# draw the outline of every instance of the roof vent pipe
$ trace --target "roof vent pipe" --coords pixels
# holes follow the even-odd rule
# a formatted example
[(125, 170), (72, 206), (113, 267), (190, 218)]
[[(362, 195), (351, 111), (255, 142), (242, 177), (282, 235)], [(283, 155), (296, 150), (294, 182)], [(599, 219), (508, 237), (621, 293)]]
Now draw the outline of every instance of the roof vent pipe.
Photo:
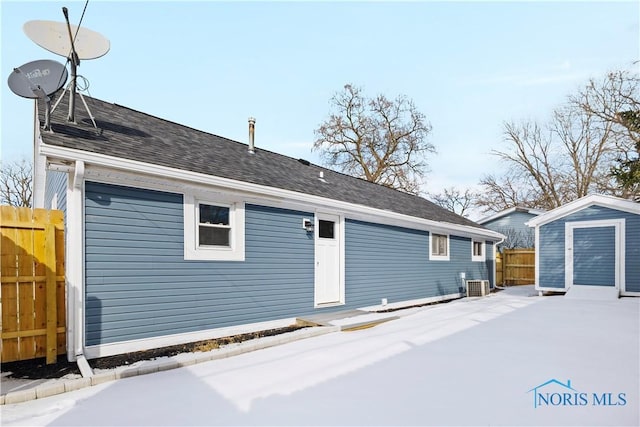
[(255, 125), (256, 119), (252, 117), (248, 117), (249, 129), (249, 143), (248, 152), (252, 154), (255, 153), (255, 146), (254, 142), (255, 130)]

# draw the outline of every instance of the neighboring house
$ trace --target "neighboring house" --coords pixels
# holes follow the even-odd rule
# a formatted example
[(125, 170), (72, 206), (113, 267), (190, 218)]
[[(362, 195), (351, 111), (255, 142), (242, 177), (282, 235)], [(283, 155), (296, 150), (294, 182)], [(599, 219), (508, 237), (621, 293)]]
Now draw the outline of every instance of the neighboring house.
[(476, 222), (482, 225), (489, 229), (502, 233), (505, 237), (505, 241), (498, 245), (498, 249), (503, 248), (509, 249), (522, 248), (533, 248), (535, 243), (534, 234), (534, 230), (528, 227), (526, 223), (533, 218), (546, 212), (543, 210), (517, 206), (507, 209), (481, 219)]
[(288, 325), (297, 317), (321, 312), (380, 307), (385, 298), (390, 308), (456, 298), (464, 295), (464, 278), (495, 281), (494, 246), (503, 236), (421, 198), (348, 176), (299, 160), (253, 147), (253, 132), (247, 145), (96, 99), (86, 98), (100, 130), (96, 130), (83, 108), (76, 108), (76, 124), (67, 122), (67, 97), (50, 116), (52, 132), (40, 130), (41, 120), (35, 127), (35, 205), (63, 209), (66, 215), (68, 354), (71, 361), (84, 356), (92, 358)]
[(528, 225), (535, 228), (536, 248), (536, 273), (535, 288), (539, 291), (567, 291), (572, 288), (613, 290), (616, 295), (631, 295), (640, 296), (640, 204), (626, 200), (602, 195), (589, 195), (529, 220)]

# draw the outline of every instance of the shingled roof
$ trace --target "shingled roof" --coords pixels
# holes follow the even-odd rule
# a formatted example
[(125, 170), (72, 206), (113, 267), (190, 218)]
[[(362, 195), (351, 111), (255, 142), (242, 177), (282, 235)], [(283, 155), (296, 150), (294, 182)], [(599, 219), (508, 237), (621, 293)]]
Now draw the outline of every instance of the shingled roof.
[[(483, 229), (481, 225), (440, 207), (423, 198), (388, 188), (289, 157), (258, 148), (254, 154), (249, 154), (246, 144), (188, 127), (122, 106), (93, 98), (85, 97), (99, 129), (95, 129), (84, 107), (76, 100), (76, 124), (67, 121), (68, 98), (65, 94), (51, 116), (51, 127), (53, 132), (42, 132), (42, 139), (45, 144), (73, 149), (173, 168), (302, 193), (394, 212), (420, 218)], [(43, 107), (39, 112), (41, 124), (45, 124)], [(319, 171), (324, 171), (324, 180), (319, 179)]]

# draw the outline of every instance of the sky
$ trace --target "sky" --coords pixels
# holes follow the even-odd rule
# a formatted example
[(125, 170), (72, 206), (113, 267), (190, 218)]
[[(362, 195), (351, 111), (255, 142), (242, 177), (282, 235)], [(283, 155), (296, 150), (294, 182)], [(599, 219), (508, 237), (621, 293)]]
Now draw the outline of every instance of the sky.
[[(127, 378), (27, 402), (2, 406), (3, 426), (166, 425), (438, 425), (585, 426), (589, 425), (638, 426), (640, 421), (640, 327), (637, 321), (640, 311), (640, 298), (597, 301), (554, 296), (537, 297), (532, 286), (510, 288), (485, 298), (465, 298), (449, 303), (394, 312), (401, 317), (368, 329), (332, 333), (186, 367)], [(152, 363), (168, 363), (164, 360), (139, 362), (124, 369), (148, 369)], [(184, 362), (195, 355), (183, 354), (174, 359)], [(568, 392), (567, 404), (559, 404)]]
[[(256, 147), (321, 164), (319, 153), (311, 151), (315, 131), (330, 112), (329, 99), (347, 83), (362, 87), (366, 95), (409, 96), (434, 128), (427, 139), (439, 152), (428, 159), (430, 169), (423, 192), (438, 193), (447, 187), (475, 188), (483, 175), (502, 171), (505, 166), (490, 151), (506, 148), (502, 132), (505, 121), (549, 120), (552, 110), (587, 83), (589, 78), (601, 78), (610, 70), (638, 70), (640, 55), (640, 1), (605, 2), (429, 1), (400, 2), (283, 2), (162, 1), (120, 2), (90, 0), (81, 24), (109, 39), (111, 50), (102, 58), (82, 61), (77, 72), (90, 82), (85, 94), (244, 143), (248, 140), (247, 117), (256, 117)], [(31, 20), (64, 21), (62, 6), (68, 7), (71, 24), (79, 24), (85, 1), (43, 2), (0, 0), (2, 30), (1, 157), (4, 162), (32, 157), (33, 101), (13, 95), (6, 83), (13, 68), (38, 59), (51, 59), (65, 63), (65, 59), (36, 45), (22, 32), (24, 23)]]

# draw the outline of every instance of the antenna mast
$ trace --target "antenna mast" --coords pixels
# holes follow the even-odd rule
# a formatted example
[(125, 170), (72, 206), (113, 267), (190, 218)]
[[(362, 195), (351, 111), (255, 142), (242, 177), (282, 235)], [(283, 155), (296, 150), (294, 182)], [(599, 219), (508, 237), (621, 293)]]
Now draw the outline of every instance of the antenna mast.
[(66, 23), (71, 47), (71, 51), (68, 56), (71, 66), (71, 76), (69, 92), (70, 91), (68, 121), (71, 122), (75, 122), (75, 99), (76, 89), (77, 71), (77, 67), (80, 63), (80, 60), (75, 49), (74, 41), (69, 20), (68, 11), (67, 7), (62, 7), (62, 9)]

